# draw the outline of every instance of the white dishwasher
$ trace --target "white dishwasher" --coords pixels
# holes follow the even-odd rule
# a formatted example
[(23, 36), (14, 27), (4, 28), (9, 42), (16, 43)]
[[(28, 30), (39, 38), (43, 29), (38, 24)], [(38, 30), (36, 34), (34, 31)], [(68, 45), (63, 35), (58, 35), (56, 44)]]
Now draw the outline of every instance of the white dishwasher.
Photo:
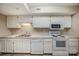
[(36, 39), (31, 39), (31, 54), (43, 54), (43, 40), (42, 39), (34, 38)]

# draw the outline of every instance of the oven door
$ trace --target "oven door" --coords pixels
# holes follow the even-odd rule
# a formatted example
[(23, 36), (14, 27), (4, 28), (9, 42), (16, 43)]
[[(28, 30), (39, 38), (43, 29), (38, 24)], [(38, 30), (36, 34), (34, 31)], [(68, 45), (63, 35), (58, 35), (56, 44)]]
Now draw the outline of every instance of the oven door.
[(53, 50), (56, 51), (67, 51), (68, 47), (68, 41), (66, 40), (53, 40)]

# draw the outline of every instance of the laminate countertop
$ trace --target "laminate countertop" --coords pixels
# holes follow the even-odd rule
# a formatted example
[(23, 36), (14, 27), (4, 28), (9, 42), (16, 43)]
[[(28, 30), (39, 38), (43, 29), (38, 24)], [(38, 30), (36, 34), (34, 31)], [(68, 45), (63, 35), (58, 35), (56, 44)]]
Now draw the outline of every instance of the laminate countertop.
[(32, 36), (28, 37), (0, 37), (0, 39), (52, 39), (54, 37), (50, 36)]

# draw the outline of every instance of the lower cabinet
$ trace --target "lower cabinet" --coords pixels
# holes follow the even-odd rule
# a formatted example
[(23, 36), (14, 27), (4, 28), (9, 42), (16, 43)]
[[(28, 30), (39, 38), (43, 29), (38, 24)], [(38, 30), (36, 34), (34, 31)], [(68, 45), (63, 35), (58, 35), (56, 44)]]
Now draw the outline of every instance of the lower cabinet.
[(74, 54), (78, 53), (79, 49), (78, 46), (79, 48), (79, 42), (78, 44), (79, 40), (78, 38), (72, 38), (70, 39), (69, 40), (69, 52), (70, 54)]
[(44, 39), (44, 53), (48, 54), (52, 53), (52, 39)]
[(30, 53), (31, 50), (29, 49), (31, 49), (30, 44), (30, 39), (25, 39), (21, 42), (23, 42), (23, 51), (27, 53)]
[(11, 53), (30, 53), (30, 39), (8, 39), (2, 40), (4, 39), (1, 40), (0, 38), (0, 52)]
[(5, 52), (8, 53), (13, 53), (14, 49), (12, 48), (14, 48), (13, 44), (13, 40), (11, 39), (7, 39), (3, 40), (5, 41), (5, 47), (4, 45), (5, 49)]
[(23, 49), (22, 44), (22, 42), (23, 44), (22, 39), (14, 39), (14, 45), (13, 43), (14, 47), (14, 53), (20, 53), (24, 52)]
[(31, 54), (43, 54), (43, 40), (41, 39), (31, 39)]
[(0, 39), (0, 53), (3, 52), (5, 52), (5, 44), (4, 39)]
[(28, 39), (14, 39), (14, 53), (30, 53), (30, 40)]
[(6, 39), (0, 39), (0, 52), (11, 53), (25, 53), (38, 54), (51, 53), (52, 53), (52, 39), (43, 39), (39, 38), (29, 39), (17, 39), (11, 38), (13, 39), (8, 38)]

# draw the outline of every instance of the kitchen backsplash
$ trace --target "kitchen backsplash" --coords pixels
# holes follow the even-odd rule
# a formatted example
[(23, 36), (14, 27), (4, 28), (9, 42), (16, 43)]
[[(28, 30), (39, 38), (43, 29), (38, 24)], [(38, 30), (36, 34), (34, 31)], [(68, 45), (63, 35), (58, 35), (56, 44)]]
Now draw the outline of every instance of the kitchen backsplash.
[(31, 34), (32, 35), (48, 35), (49, 34), (48, 31), (50, 29), (35, 29), (31, 26), (29, 27), (24, 27), (20, 29), (9, 29), (12, 34), (23, 34), (24, 33), (25, 35), (26, 32)]

